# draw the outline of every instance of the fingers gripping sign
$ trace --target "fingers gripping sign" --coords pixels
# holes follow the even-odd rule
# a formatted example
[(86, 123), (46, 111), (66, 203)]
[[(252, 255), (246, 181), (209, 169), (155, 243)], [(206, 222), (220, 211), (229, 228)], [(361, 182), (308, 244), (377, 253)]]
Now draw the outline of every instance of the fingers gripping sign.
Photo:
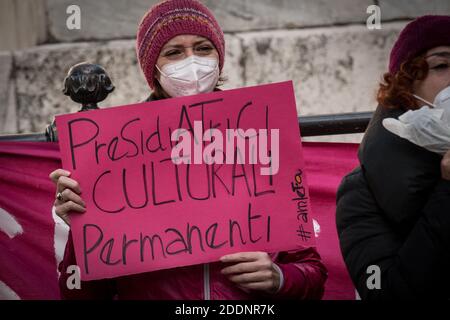
[(86, 210), (86, 206), (85, 202), (81, 199), (81, 189), (78, 182), (73, 179), (69, 177), (71, 173), (62, 169), (58, 169), (49, 174), (50, 179), (56, 184), (56, 193), (54, 205), (55, 207), (55, 213), (69, 225), (70, 223), (69, 213), (73, 212), (84, 213)]
[(269, 255), (265, 252), (241, 252), (221, 257), (220, 261), (229, 266), (223, 268), (221, 272), (230, 280), (245, 290), (255, 290), (264, 291), (268, 293), (274, 293), (278, 291), (282, 282), (282, 273), (278, 266), (273, 262)]

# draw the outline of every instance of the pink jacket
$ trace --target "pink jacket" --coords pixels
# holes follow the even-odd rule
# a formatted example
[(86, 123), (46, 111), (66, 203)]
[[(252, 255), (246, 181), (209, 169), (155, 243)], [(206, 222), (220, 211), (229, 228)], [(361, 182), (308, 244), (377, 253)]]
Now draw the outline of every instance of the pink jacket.
[[(247, 293), (236, 286), (219, 272), (224, 266), (219, 262), (191, 266), (108, 279), (81, 282), (81, 289), (68, 289), (66, 283), (69, 276), (66, 272), (69, 265), (76, 265), (72, 236), (70, 232), (63, 260), (59, 266), (60, 275), (59, 284), (62, 299), (129, 299), (144, 300), (148, 299), (161, 300), (198, 300), (203, 299), (210, 300), (245, 300), (269, 297), (257, 292)], [(280, 252), (276, 254), (271, 254), (273, 260), (280, 268), (283, 274), (284, 280), (282, 288), (272, 297), (276, 299), (320, 299), (323, 295), (327, 272), (316, 249), (311, 247), (293, 252)]]

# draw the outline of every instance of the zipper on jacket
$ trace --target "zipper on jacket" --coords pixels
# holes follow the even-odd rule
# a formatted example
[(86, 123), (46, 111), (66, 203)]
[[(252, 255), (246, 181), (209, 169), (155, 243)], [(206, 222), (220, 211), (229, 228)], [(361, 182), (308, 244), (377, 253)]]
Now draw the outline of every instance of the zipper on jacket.
[(204, 293), (204, 300), (211, 300), (210, 291), (210, 277), (209, 264), (205, 263), (203, 266)]

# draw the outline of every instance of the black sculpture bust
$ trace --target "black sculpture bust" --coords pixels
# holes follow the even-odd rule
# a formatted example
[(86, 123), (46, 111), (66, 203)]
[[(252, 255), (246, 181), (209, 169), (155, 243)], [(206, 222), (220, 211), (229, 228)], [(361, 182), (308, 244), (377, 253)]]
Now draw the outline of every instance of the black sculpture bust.
[[(106, 72), (104, 68), (97, 64), (92, 64), (84, 62), (75, 65), (71, 67), (66, 78), (64, 80), (64, 86), (63, 93), (71, 98), (73, 101), (81, 104), (81, 108), (79, 112), (96, 109), (98, 109), (98, 103), (104, 100), (115, 88)], [(54, 119), (51, 124), (47, 126), (45, 134), (48, 141), (56, 142), (58, 139), (55, 121)]]

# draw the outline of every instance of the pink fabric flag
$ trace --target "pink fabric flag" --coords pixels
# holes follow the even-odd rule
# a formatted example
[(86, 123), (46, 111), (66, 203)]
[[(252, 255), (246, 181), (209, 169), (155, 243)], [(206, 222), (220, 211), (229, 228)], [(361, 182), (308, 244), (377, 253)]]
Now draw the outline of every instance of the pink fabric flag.
[(352, 170), (359, 165), (357, 157), (357, 150), (359, 145), (355, 144), (325, 143), (304, 143), (304, 154), (306, 165), (306, 172), (308, 179), (310, 191), (312, 211), (312, 215), (316, 223), (316, 241), (318, 251), (328, 269), (329, 275), (323, 299), (331, 300), (332, 299), (355, 299), (355, 289), (349, 276), (341, 254), (337, 232), (335, 219), (336, 201), (336, 195), (337, 189), (343, 177)]
[[(61, 165), (58, 145), (54, 143), (32, 142), (0, 142), (0, 298), (35, 299), (59, 299), (57, 264), (61, 258), (67, 235), (66, 231), (52, 215), (55, 187), (48, 177), (49, 173)], [(357, 144), (303, 143), (303, 152), (305, 160), (305, 173), (308, 180), (310, 191), (312, 215), (315, 221), (317, 247), (329, 271), (324, 299), (355, 299), (355, 291), (347, 272), (340, 252), (335, 223), (335, 200), (337, 187), (343, 176), (357, 166)]]
[(0, 142), (0, 287), (0, 297), (6, 299), (59, 299), (59, 290), (57, 284), (57, 260), (55, 256), (54, 237), (55, 224), (52, 217), (52, 209), (54, 198), (55, 188), (48, 176), (51, 171), (60, 166), (59, 151), (56, 144), (46, 143), (12, 142)]

